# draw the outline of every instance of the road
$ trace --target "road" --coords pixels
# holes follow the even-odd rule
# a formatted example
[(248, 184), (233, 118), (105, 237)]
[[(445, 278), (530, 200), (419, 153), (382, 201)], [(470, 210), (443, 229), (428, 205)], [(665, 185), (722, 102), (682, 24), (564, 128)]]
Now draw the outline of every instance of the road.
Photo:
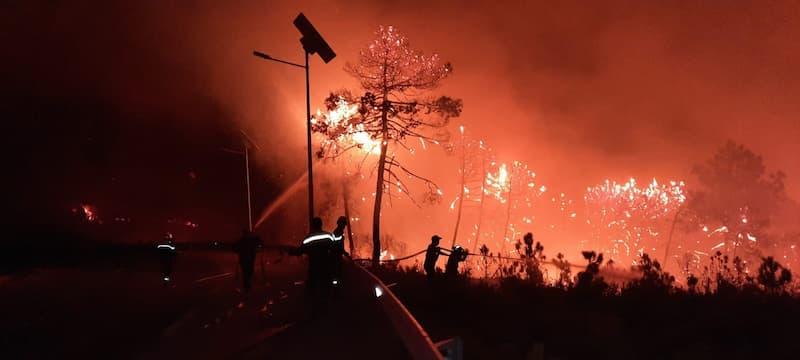
[(343, 286), (330, 303), (330, 310), (323, 316), (312, 320), (304, 293), (305, 260), (272, 253), (264, 255), (263, 269), (257, 264), (254, 288), (248, 295), (238, 290), (235, 256), (228, 254), (207, 252), (181, 253), (176, 269), (174, 286), (166, 287), (161, 284), (157, 264), (149, 259), (86, 269), (41, 269), (25, 275), (4, 280), (0, 287), (0, 358), (61, 358), (72, 357), (149, 359), (184, 358), (302, 358), (408, 358), (403, 347), (378, 305), (370, 285), (346, 281), (353, 269), (347, 269)]

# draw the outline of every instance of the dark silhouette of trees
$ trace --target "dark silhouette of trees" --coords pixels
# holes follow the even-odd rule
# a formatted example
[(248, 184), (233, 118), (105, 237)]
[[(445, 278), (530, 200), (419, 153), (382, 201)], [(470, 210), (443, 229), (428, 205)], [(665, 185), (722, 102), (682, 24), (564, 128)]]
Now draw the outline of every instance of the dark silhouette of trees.
[[(396, 295), (413, 310), (418, 319), (431, 325), (427, 328), (434, 337), (450, 336), (453, 328), (473, 329), (465, 333), (465, 351), (479, 358), (523, 358), (532, 341), (545, 344), (552, 358), (602, 358), (612, 353), (625, 358), (680, 358), (691, 357), (714, 358), (794, 358), (800, 349), (792, 332), (800, 318), (797, 308), (799, 299), (788, 274), (783, 275), (781, 265), (768, 258), (762, 258), (758, 282), (739, 272), (744, 262), (718, 255), (714, 260), (719, 267), (711, 279), (723, 278), (727, 285), (704, 293), (701, 283), (704, 276), (688, 275), (685, 287), (678, 284), (651, 255), (642, 254), (638, 259), (621, 291), (614, 281), (613, 270), (607, 266), (608, 260), (593, 251), (583, 252), (587, 268), (579, 274), (574, 288), (557, 283), (527, 281), (524, 271), (502, 272), (498, 282), (453, 280), (432, 286), (421, 273), (380, 270), (385, 282), (404, 284), (397, 287)], [(481, 254), (490, 254), (486, 248)]]
[(700, 190), (690, 194), (689, 207), (699, 225), (718, 230), (724, 235), (726, 248), (735, 258), (738, 248), (746, 249), (749, 254), (758, 254), (769, 242), (768, 227), (778, 208), (787, 198), (784, 187), (785, 174), (781, 171), (767, 173), (762, 158), (742, 145), (728, 141), (714, 156), (703, 164), (697, 165), (691, 170), (699, 182)]
[[(326, 102), (328, 109), (336, 108), (343, 100), (350, 104), (357, 104), (358, 112), (337, 124), (342, 130), (325, 133), (353, 133), (364, 134), (379, 144), (379, 149), (372, 233), (373, 249), (372, 259), (373, 265), (378, 266), (381, 252), (380, 218), (383, 195), (389, 193), (390, 187), (395, 187), (413, 201), (417, 203), (410, 195), (406, 180), (413, 179), (422, 181), (428, 187), (423, 201), (440, 200), (441, 193), (437, 185), (431, 180), (416, 173), (402, 164), (395, 154), (388, 152), (394, 147), (410, 149), (407, 139), (416, 138), (437, 144), (450, 138), (445, 128), (451, 118), (460, 116), (463, 101), (445, 96), (425, 97), (421, 95), (439, 86), (442, 81), (452, 73), (452, 65), (441, 61), (438, 55), (427, 56), (412, 48), (409, 40), (393, 27), (381, 27), (376, 31), (374, 40), (360, 52), (356, 62), (346, 64), (345, 70), (359, 81), (364, 94), (356, 97), (349, 91), (333, 92)], [(351, 146), (331, 148), (335, 156), (364, 144), (360, 142)]]
[(779, 292), (785, 289), (785, 287), (792, 281), (792, 274), (790, 270), (784, 267), (770, 256), (762, 259), (762, 263), (759, 267), (758, 272), (758, 283), (763, 286), (766, 291), (773, 293)]
[(662, 269), (661, 264), (656, 260), (651, 259), (647, 253), (642, 253), (633, 269), (641, 273), (639, 278), (629, 281), (626, 285), (623, 290), (627, 292), (634, 291), (666, 294), (674, 289), (675, 278), (671, 275)]
[(584, 295), (603, 295), (609, 288), (609, 286), (600, 275), (600, 267), (603, 262), (603, 254), (592, 251), (583, 251), (582, 256), (586, 259), (588, 263), (584, 271), (579, 272), (576, 277), (575, 287), (574, 288), (577, 293)]

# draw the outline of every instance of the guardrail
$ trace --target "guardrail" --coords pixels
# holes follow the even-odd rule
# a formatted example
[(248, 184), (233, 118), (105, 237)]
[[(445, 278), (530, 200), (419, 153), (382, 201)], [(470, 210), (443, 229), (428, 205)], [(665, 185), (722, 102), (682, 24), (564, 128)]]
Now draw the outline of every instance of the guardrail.
[[(418, 360), (445, 360), (442, 351), (448, 353), (447, 359), (461, 360), (463, 354), (463, 345), (460, 338), (449, 339), (435, 344), (424, 329), (391, 290), (375, 275), (366, 268), (362, 263), (367, 264), (371, 259), (354, 259), (348, 263), (355, 267), (361, 279), (371, 285), (373, 291), (380, 304), (412, 358)], [(527, 261), (524, 257), (517, 258), (497, 255), (469, 254), (474, 257), (486, 257), (500, 260), (521, 261)], [(418, 252), (400, 258), (381, 260), (380, 263), (394, 263), (416, 257), (425, 253), (424, 249)], [(540, 260), (541, 264), (561, 265), (549, 260)], [(584, 269), (585, 265), (567, 264), (571, 267)]]
[(416, 360), (442, 360), (444, 359), (437, 347), (431, 340), (427, 333), (402, 303), (384, 283), (375, 275), (367, 269), (355, 262), (347, 262), (356, 267), (357, 272), (361, 278), (372, 286), (373, 294), (377, 299), (412, 358)]

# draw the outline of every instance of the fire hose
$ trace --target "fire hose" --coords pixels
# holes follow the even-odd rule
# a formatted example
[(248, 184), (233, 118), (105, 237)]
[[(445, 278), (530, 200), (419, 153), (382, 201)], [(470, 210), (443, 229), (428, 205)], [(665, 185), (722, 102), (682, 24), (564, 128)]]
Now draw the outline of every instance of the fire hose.
[[(425, 248), (422, 250), (417, 252), (403, 257), (393, 259), (381, 260), (379, 261), (384, 263), (389, 262), (397, 262), (415, 257), (422, 254), (426, 252)], [(365, 258), (356, 258), (358, 259), (353, 259), (354, 262), (362, 262), (371, 261), (371, 259)]]
[[(506, 260), (523, 262), (530, 260), (530, 258), (520, 257), (514, 257), (495, 255), (489, 255), (472, 253), (468, 253), (467, 256)], [(379, 261), (382, 263), (393, 263), (413, 258), (426, 252), (426, 248), (422, 250), (406, 256), (393, 259), (383, 259)], [(563, 265), (563, 263), (558, 263), (551, 260), (539, 260), (539, 263), (557, 266)], [(572, 264), (567, 262), (566, 265), (575, 268), (583, 269), (587, 267), (583, 265)], [(365, 258), (352, 259), (355, 262), (364, 262), (371, 261), (371, 259)]]

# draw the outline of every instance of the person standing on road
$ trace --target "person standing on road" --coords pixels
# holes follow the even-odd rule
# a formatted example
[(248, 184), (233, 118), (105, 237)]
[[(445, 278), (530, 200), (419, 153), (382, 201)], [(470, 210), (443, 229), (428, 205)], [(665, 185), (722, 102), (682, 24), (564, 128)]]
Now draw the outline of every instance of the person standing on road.
[(243, 289), (245, 292), (249, 292), (251, 288), (255, 262), (257, 254), (258, 248), (261, 244), (261, 239), (253, 232), (245, 229), (239, 241), (235, 244), (234, 249), (238, 255), (239, 265), (242, 273)]
[(161, 242), (157, 246), (159, 254), (162, 272), (162, 278), (165, 285), (169, 284), (172, 279), (172, 274), (177, 255), (176, 247), (174, 243), (174, 238), (171, 233), (167, 232)]
[(440, 241), (442, 238), (436, 234), (431, 237), (431, 242), (428, 246), (426, 252), (424, 263), (424, 269), (428, 279), (433, 279), (436, 275), (436, 263), (440, 255), (448, 256), (439, 246)]
[(333, 241), (331, 255), (331, 267), (332, 275), (331, 284), (334, 286), (338, 286), (341, 281), (343, 256), (349, 256), (344, 247), (344, 236), (345, 228), (347, 225), (347, 218), (341, 215), (337, 220), (337, 227), (332, 231)]
[(331, 233), (323, 231), (323, 224), (321, 218), (315, 216), (311, 222), (311, 231), (303, 240), (301, 246), (293, 253), (296, 255), (304, 254), (308, 256), (308, 276), (306, 284), (307, 295), (310, 297), (312, 308), (315, 314), (319, 312), (327, 301), (331, 283), (331, 260), (334, 244), (334, 238)]

